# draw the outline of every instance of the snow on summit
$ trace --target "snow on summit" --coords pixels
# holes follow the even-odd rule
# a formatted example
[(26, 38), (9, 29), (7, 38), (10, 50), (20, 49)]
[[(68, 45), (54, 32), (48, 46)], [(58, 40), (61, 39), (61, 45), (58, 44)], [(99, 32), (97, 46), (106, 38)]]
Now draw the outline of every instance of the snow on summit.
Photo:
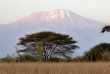
[[(41, 20), (42, 21), (48, 21), (56, 19), (64, 19), (66, 17), (67, 18), (68, 17), (69, 19), (70, 15), (70, 12), (67, 10), (61, 9), (63, 10), (56, 9), (56, 10), (45, 12), (37, 12), (29, 16), (28, 16), (21, 20), (23, 22), (27, 22), (34, 21), (39, 22)], [(39, 21), (37, 21), (38, 19)]]

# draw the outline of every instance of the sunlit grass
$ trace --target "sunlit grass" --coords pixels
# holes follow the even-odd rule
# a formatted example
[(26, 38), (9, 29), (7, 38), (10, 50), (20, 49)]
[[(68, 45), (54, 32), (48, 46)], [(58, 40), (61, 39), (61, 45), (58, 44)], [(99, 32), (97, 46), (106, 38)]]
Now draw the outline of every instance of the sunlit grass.
[(94, 62), (88, 62), (90, 63), (83, 62), (85, 63), (11, 63), (13, 64), (7, 63), (0, 63), (0, 74), (109, 74), (110, 72), (110, 63), (108, 62), (96, 62), (92, 63)]

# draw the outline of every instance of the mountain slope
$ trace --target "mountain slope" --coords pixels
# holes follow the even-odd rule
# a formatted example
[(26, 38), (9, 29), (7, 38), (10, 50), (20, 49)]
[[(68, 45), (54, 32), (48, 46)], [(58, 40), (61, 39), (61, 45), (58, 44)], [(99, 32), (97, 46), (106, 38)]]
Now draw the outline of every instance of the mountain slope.
[(76, 51), (79, 54), (77, 55), (82, 55), (84, 51), (86, 51), (88, 50), (95, 45), (100, 43), (101, 42), (110, 42), (109, 37), (107, 34), (103, 35), (100, 33), (102, 26), (103, 28), (104, 23), (102, 23), (86, 18), (72, 12), (73, 11), (65, 10), (61, 10), (57, 9), (57, 10), (46, 12), (37, 12), (18, 21), (10, 24), (5, 25), (1, 25), (0, 28), (0, 57), (3, 57), (9, 54), (15, 53), (16, 50), (15, 49), (16, 44), (19, 40), (18, 39), (23, 36), (27, 34), (29, 34), (42, 31), (53, 31), (59, 33), (65, 34), (69, 34), (71, 36), (77, 41), (78, 41), (77, 45), (81, 46), (79, 47), (81, 48)]

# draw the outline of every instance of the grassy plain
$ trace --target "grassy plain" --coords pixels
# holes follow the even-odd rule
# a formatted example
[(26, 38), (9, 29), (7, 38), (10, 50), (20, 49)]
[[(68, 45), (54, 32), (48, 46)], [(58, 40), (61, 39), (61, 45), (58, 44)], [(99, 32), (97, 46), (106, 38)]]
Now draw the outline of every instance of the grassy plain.
[(110, 62), (92, 62), (86, 63), (88, 62), (84, 62), (80, 63), (82, 62), (74, 63), (76, 62), (70, 63), (33, 63), (29, 62), (31, 63), (0, 63), (0, 74), (110, 74)]

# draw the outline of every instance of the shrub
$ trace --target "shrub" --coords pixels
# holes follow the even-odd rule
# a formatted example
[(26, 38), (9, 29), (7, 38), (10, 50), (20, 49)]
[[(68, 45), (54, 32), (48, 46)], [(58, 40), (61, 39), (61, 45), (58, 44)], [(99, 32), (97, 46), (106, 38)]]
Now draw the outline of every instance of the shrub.
[[(85, 54), (86, 60), (89, 61), (99, 61), (103, 60), (103, 57), (104, 59), (106, 52), (105, 54), (106, 51), (110, 52), (110, 43), (101, 43), (101, 44), (94, 46), (96, 47), (91, 48), (91, 50)], [(107, 56), (109, 56), (108, 53)], [(105, 59), (105, 61), (106, 61), (106, 60)]]

